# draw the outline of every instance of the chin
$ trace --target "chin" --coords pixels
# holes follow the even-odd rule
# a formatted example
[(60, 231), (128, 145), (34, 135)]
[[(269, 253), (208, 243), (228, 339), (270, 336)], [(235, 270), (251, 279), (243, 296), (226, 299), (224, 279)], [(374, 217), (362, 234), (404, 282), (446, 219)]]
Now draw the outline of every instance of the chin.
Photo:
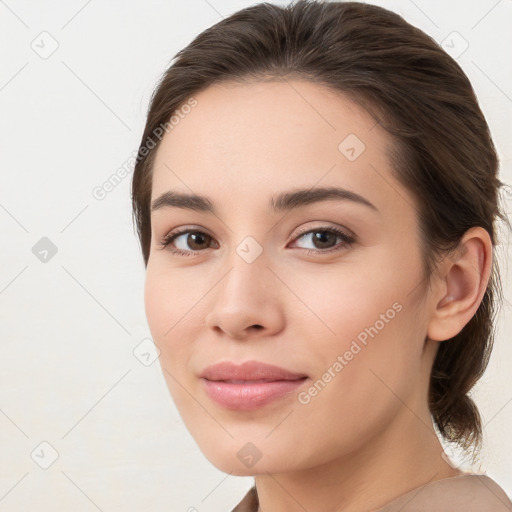
[[(208, 449), (202, 446), (198, 446), (209, 462), (222, 472), (238, 476), (253, 476), (257, 474), (288, 472), (291, 468), (290, 459), (277, 450), (272, 450), (270, 454), (266, 455), (265, 452), (270, 448), (265, 448), (260, 451), (255, 445), (250, 442), (234, 442), (222, 444), (220, 440), (215, 446), (208, 446)], [(293, 461), (293, 465), (298, 461)]]
[(236, 476), (250, 476), (263, 471), (258, 463), (251, 467), (244, 464), (236, 457), (230, 456), (227, 452), (220, 455), (217, 452), (215, 455), (211, 456), (203, 451), (203, 453), (210, 463), (222, 472)]

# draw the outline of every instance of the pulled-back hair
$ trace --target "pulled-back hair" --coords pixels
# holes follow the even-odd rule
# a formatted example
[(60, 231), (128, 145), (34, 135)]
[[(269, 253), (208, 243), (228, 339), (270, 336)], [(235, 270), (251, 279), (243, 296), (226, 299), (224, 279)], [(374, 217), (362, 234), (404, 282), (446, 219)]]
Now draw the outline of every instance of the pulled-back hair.
[(429, 391), (429, 406), (435, 425), (446, 440), (456, 442), (464, 448), (480, 448), (482, 437), (481, 419), (477, 407), (468, 394), (486, 369), (494, 340), (494, 321), (503, 295), (495, 252), (496, 240), (495, 219), (508, 221), (499, 204), (499, 190), (504, 185), (498, 178), (498, 158), (487, 124), (468, 79), (458, 64), (430, 37), (395, 13), (380, 7), (357, 2), (329, 3), (300, 0), (285, 7), (262, 3), (240, 10), (199, 34), (189, 45), (177, 53), (152, 95), (132, 181), (133, 212), (145, 264), (149, 259), (151, 240), (150, 205), (154, 156), (161, 140), (161, 129), (193, 95), (216, 83), (298, 79), (306, 79), (340, 92), (365, 109), (391, 136), (393, 143), (389, 156), (396, 179), (406, 187), (415, 199), (421, 237), (424, 276), (430, 279), (440, 257), (457, 248), (465, 232), (473, 226), (481, 226), (489, 233), (493, 246), (493, 262), (488, 286), (476, 313), (456, 336), (441, 343), (432, 369)]

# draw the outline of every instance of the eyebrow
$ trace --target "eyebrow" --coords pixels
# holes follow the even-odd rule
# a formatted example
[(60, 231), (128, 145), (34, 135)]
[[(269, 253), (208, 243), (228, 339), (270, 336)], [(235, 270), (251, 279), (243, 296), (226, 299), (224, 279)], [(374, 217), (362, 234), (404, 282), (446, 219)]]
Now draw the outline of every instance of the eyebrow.
[[(368, 200), (362, 196), (356, 193), (346, 189), (335, 187), (324, 187), (318, 188), (294, 190), (282, 193), (272, 198), (269, 202), (268, 210), (276, 214), (311, 204), (323, 201), (332, 200), (336, 200), (349, 201), (366, 206), (378, 212), (378, 208)], [(207, 213), (217, 216), (216, 208), (210, 199), (204, 196), (179, 192), (170, 190), (162, 194), (151, 203), (151, 212), (158, 210), (171, 207)]]

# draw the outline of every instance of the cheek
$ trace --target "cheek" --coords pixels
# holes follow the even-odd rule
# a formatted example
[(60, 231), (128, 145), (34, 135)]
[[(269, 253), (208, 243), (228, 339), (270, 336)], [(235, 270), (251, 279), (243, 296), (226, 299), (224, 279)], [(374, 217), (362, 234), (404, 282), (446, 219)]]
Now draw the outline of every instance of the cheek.
[(185, 286), (184, 280), (180, 278), (179, 270), (168, 269), (164, 266), (158, 264), (150, 260), (147, 267), (144, 291), (144, 299), (145, 311), (149, 326), (153, 335), (155, 343), (163, 344), (172, 339), (174, 332), (180, 324), (180, 318), (186, 318), (186, 312), (190, 309), (193, 299), (190, 288)]
[[(410, 292), (417, 280), (416, 269), (404, 270), (398, 260), (392, 265), (382, 257), (377, 263), (361, 265), (358, 270), (351, 266), (350, 271), (337, 268), (313, 279), (316, 286), (309, 288), (307, 306), (315, 313), (297, 321), (301, 330), (300, 339), (307, 345), (303, 355), (308, 356), (313, 384), (303, 397), (303, 403), (309, 402), (321, 415), (327, 411), (326, 420), (330, 414), (337, 415), (350, 410), (356, 425), (361, 420), (362, 408), (367, 401), (388, 404), (397, 402), (392, 390), (400, 390), (407, 393), (411, 382), (420, 370), (422, 350), (422, 327), (415, 297)], [(306, 293), (308, 279), (295, 282), (297, 295)]]
[(182, 327), (182, 323), (178, 320), (185, 314), (181, 311), (184, 300), (178, 300), (180, 296), (186, 298), (180, 291), (179, 286), (166, 275), (148, 263), (144, 292), (144, 301), (146, 317), (154, 343), (159, 351), (159, 359), (163, 374), (168, 384), (170, 392), (174, 396), (176, 392), (175, 381), (171, 376), (178, 378), (176, 365), (176, 361), (183, 359), (186, 355), (181, 353), (187, 344), (183, 343), (180, 347), (178, 332)]
[(159, 271), (153, 266), (148, 263), (144, 292), (144, 302), (146, 316), (153, 340), (159, 351), (159, 361), (163, 375), (170, 393), (178, 408), (182, 408), (187, 405), (187, 401), (180, 391), (179, 382), (183, 382), (183, 376), (180, 372), (180, 368), (184, 368), (182, 362), (188, 358), (186, 350), (191, 345), (184, 342), (180, 343), (180, 339), (185, 341), (185, 337), (179, 334), (182, 324), (179, 320), (185, 314), (181, 310), (183, 306), (183, 300), (179, 300), (179, 296), (187, 298), (176, 284), (175, 280), (171, 280), (169, 276)]
[(201, 297), (206, 293), (201, 286), (196, 286), (182, 269), (170, 269), (165, 266), (149, 263), (146, 272), (144, 295), (145, 312), (153, 340), (160, 352), (160, 363), (166, 379), (173, 394), (177, 385), (175, 380), (169, 377), (173, 375), (180, 383), (186, 378), (191, 378), (185, 372), (190, 369), (189, 362), (196, 346), (195, 340), (200, 337), (200, 331), (204, 324), (203, 317), (198, 317), (201, 305)]
[[(294, 308), (294, 317), (290, 319), (290, 325), (306, 329), (307, 335), (301, 335), (299, 339), (308, 344), (308, 350), (313, 354), (323, 355), (318, 343), (321, 339), (321, 345), (330, 354), (330, 349), (343, 352), (350, 349), (351, 343), (356, 338), (362, 346), (369, 340), (386, 338), (391, 331), (390, 326), (406, 315), (401, 312), (410, 298), (407, 296), (413, 277), (399, 271), (399, 263), (395, 263), (397, 270), (380, 259), (376, 262), (361, 261), (354, 264), (326, 266), (306, 272), (296, 272), (284, 281), (293, 283), (293, 293), (301, 300), (297, 304), (301, 309)], [(394, 337), (390, 336), (389, 343), (393, 343)]]
[[(341, 334), (334, 340), (317, 344), (315, 357), (315, 373), (311, 385), (299, 398), (296, 410), (288, 426), (291, 434), (290, 447), (301, 441), (306, 433), (314, 432), (315, 441), (310, 454), (316, 464), (330, 460), (333, 453), (345, 454), (363, 446), (387, 427), (414, 395), (419, 384), (421, 351), (415, 340), (409, 338), (411, 331), (409, 325), (410, 311), (405, 304), (400, 311), (388, 311), (386, 301), (380, 304), (376, 302), (356, 318), (338, 316), (337, 327), (341, 333), (347, 328), (347, 335)], [(375, 312), (384, 314), (389, 314), (388, 323), (375, 321)], [(300, 465), (304, 462), (297, 456), (296, 464)]]

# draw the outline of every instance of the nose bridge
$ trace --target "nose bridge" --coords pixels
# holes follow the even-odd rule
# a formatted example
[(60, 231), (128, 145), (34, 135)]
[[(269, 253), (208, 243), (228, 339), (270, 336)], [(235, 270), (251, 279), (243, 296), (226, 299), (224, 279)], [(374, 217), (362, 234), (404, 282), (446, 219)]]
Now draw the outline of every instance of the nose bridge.
[(275, 278), (267, 266), (269, 262), (261, 245), (253, 237), (246, 237), (231, 251), (229, 255), (222, 263), (222, 277), (216, 292), (212, 296), (213, 303), (207, 316), (207, 326), (219, 328), (233, 336), (241, 335), (245, 329), (254, 325), (263, 326), (268, 330), (278, 317), (275, 299), (270, 296), (273, 287), (269, 281)]
[(258, 298), (265, 287), (261, 285), (267, 281), (270, 272), (267, 267), (268, 261), (263, 247), (253, 236), (247, 236), (237, 245), (233, 248), (227, 262), (228, 271), (223, 280), (221, 287), (223, 296), (227, 294), (227, 298), (232, 295), (234, 300), (245, 300), (248, 298)]

